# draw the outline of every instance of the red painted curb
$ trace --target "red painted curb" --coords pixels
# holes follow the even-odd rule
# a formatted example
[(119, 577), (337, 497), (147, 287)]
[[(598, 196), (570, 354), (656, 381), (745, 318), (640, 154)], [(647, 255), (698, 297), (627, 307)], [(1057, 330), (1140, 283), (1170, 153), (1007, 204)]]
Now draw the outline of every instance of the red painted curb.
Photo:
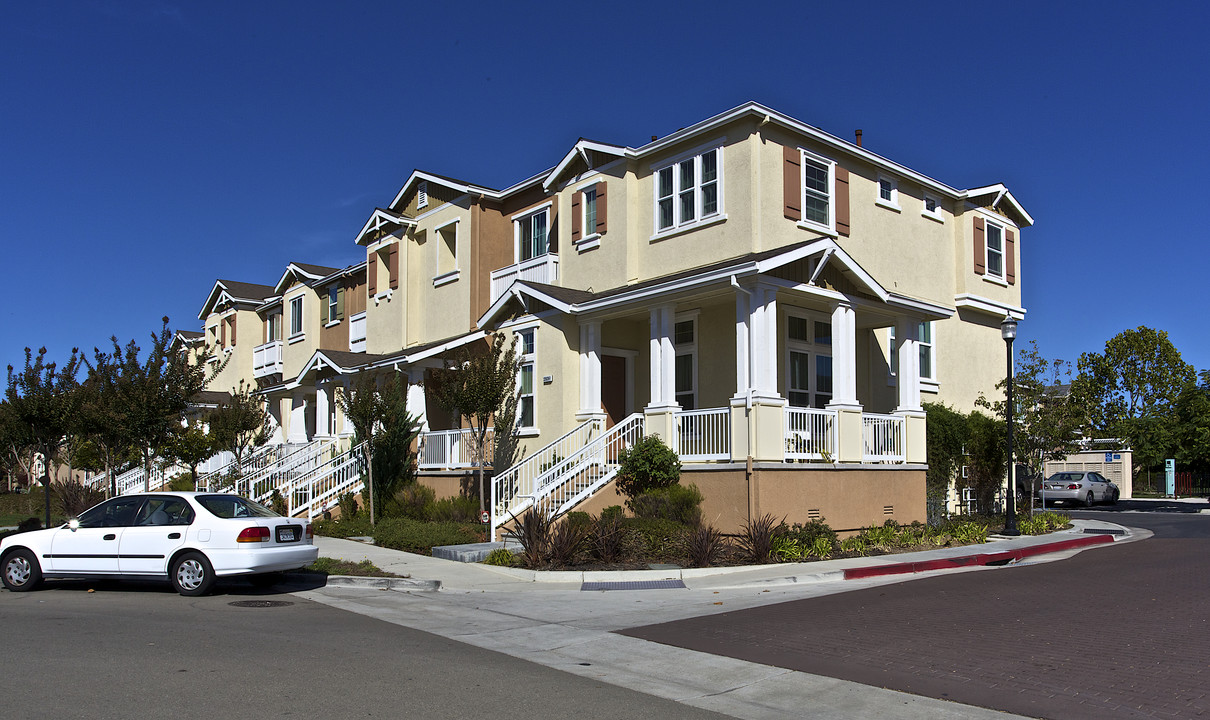
[(1007, 551), (992, 553), (980, 553), (964, 556), (906, 563), (897, 563), (861, 568), (845, 569), (844, 580), (900, 574), (908, 574), (936, 570), (949, 569), (1017, 560), (1027, 557), (1083, 547), (1114, 542), (1111, 535), (1091, 535), (1082, 537)]

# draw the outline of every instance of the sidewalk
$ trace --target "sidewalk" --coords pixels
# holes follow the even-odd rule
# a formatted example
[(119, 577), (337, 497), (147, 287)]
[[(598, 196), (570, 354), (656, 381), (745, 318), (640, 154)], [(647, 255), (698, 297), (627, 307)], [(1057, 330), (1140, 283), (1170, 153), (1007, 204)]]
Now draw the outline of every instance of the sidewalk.
[[(1072, 529), (1041, 536), (993, 539), (983, 544), (883, 556), (752, 566), (626, 571), (538, 571), (457, 562), (374, 546), (356, 541), (316, 536), (315, 541), (321, 556), (352, 562), (368, 560), (383, 570), (406, 577), (407, 582), (391, 583), (392, 588), (411, 590), (482, 590), (523, 592), (541, 584), (551, 589), (580, 590), (585, 583), (608, 584), (610, 589), (641, 589), (645, 586), (720, 590), (866, 578), (1003, 564), (1041, 555), (1080, 550), (1091, 546), (1149, 538), (1150, 533), (1107, 522), (1076, 519)], [(359, 585), (383, 587), (381, 580), (369, 578), (331, 578), (330, 584)], [(671, 585), (658, 581), (678, 581)]]

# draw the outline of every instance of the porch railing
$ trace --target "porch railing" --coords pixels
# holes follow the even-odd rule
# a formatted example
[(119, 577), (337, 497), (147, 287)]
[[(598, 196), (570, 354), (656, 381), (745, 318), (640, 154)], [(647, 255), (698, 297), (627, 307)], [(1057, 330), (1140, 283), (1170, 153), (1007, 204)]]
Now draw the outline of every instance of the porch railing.
[(492, 303), (505, 292), (514, 280), (538, 282), (551, 285), (557, 281), (559, 260), (558, 256), (554, 254), (546, 254), (490, 272), (491, 292)]
[(677, 412), (676, 451), (683, 462), (700, 462), (730, 459), (730, 408), (712, 408)]
[(863, 427), (863, 458), (865, 462), (903, 462), (905, 458), (903, 417), (893, 415), (867, 414), (862, 415)]
[[(450, 430), (426, 432), (421, 435), (419, 465), (420, 469), (457, 468), (476, 467), (475, 454), (475, 440), (473, 432), (469, 429)], [(486, 437), (485, 457), (489, 464), (494, 452), (494, 430), (489, 428)]]
[(258, 378), (269, 375), (282, 372), (282, 351), (283, 343), (279, 341), (271, 341), (253, 348), (253, 378)]
[(836, 414), (834, 410), (794, 407), (786, 407), (785, 412), (785, 455), (787, 459), (798, 460), (815, 460), (830, 461), (836, 458)]
[(362, 312), (349, 317), (349, 348), (350, 352), (365, 352), (366, 348), (367, 334), (367, 314)]
[(536, 481), (550, 470), (581, 449), (604, 431), (604, 422), (600, 418), (587, 421), (492, 479), (492, 503), (493, 531), (502, 520), (507, 517), (520, 497), (532, 498), (538, 486)]

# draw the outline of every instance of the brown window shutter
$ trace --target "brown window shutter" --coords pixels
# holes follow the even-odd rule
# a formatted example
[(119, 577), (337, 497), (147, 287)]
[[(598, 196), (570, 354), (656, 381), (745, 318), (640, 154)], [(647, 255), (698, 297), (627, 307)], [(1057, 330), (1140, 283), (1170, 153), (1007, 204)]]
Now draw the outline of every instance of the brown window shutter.
[(802, 176), (800, 151), (795, 147), (783, 146), (783, 195), (784, 217), (799, 222), (802, 218)]
[(596, 227), (595, 229), (598, 234), (604, 234), (607, 230), (607, 211), (606, 188), (606, 183), (602, 181), (596, 184)]
[(389, 287), (393, 289), (397, 288), (399, 283), (398, 270), (398, 251), (399, 245), (396, 241), (390, 247), (388, 259)]
[(377, 251), (371, 251), (368, 255), (367, 280), (367, 287), (369, 296), (373, 296), (377, 294), (376, 284), (377, 274)]
[(974, 270), (977, 275), (984, 275), (986, 272), (985, 226), (983, 217), (974, 217)]
[(220, 347), (226, 347), (226, 320), (221, 318), (219, 322), (220, 330)]
[(1015, 233), (1011, 230), (1006, 228), (1005, 235), (1005, 257), (1006, 279), (1010, 285), (1015, 284)]
[(231, 316), (231, 346), (236, 346), (236, 334), (237, 316)]
[(579, 241), (582, 236), (582, 216), (583, 192), (574, 192), (572, 200), (572, 239), (573, 243)]
[(321, 311), (320, 316), (321, 322), (321, 326), (327, 324), (329, 320), (329, 306), (328, 291), (325, 287), (319, 294), (320, 306)]
[(344, 320), (345, 291), (345, 287), (341, 286), (338, 290), (337, 303), (337, 320)]
[(834, 168), (835, 178), (835, 222), (836, 230), (839, 235), (847, 236), (851, 235), (850, 214), (850, 199), (849, 170), (838, 165)]

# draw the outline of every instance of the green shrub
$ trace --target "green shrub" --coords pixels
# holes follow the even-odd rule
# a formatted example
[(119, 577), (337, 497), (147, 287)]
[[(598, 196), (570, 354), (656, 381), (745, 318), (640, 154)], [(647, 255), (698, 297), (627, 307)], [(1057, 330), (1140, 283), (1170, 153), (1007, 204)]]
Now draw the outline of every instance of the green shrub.
[(660, 556), (677, 555), (688, 527), (673, 520), (658, 518), (636, 518), (624, 518), (623, 523), (627, 533), (641, 552), (646, 556)]
[(393, 514), (419, 521), (424, 521), (432, 519), (436, 502), (436, 490), (416, 482), (403, 486), (396, 494), (393, 499)]
[(828, 559), (831, 555), (834, 549), (834, 543), (826, 537), (821, 536), (815, 538), (807, 547), (807, 552), (809, 556), (822, 560)]
[(402, 517), (381, 519), (373, 531), (375, 545), (426, 555), (431, 554), (432, 547), (482, 542), (487, 538), (481, 526), (448, 522), (422, 522)]
[(747, 521), (742, 529), (737, 542), (740, 551), (745, 558), (757, 564), (766, 564), (772, 560), (773, 552), (773, 541), (778, 527), (782, 524), (771, 513)]
[(894, 519), (889, 519), (880, 526), (875, 525), (864, 529), (861, 534), (865, 537), (866, 542), (871, 546), (886, 549), (891, 549), (898, 546), (899, 534), (899, 525)]
[(593, 523), (591, 517), (588, 513), (581, 511), (573, 511), (568, 513), (564, 517), (564, 522), (573, 524), (583, 528), (587, 533), (591, 528)]
[(338, 498), (337, 503), (340, 510), (340, 515), (342, 519), (351, 520), (357, 516), (359, 510), (357, 501), (354, 493), (350, 492), (342, 493)]
[(685, 539), (685, 553), (690, 567), (707, 567), (713, 565), (727, 553), (730, 543), (717, 528), (709, 525), (698, 524), (687, 532)]
[(177, 492), (184, 492), (196, 490), (196, 485), (191, 475), (181, 475), (172, 479), (168, 485), (169, 490)]
[[(452, 496), (434, 502), (426, 506), (426, 519), (437, 521), (460, 522), (468, 523), (479, 522), (479, 508), (478, 499), (474, 497), (458, 496)], [(424, 487), (422, 486), (414, 485), (408, 487)], [(435, 491), (429, 490), (429, 494)]]
[(807, 558), (807, 549), (799, 539), (784, 535), (774, 535), (772, 542), (772, 559), (781, 562), (801, 562)]
[(845, 553), (858, 556), (865, 556), (869, 551), (869, 546), (864, 536), (860, 535), (855, 535), (844, 539), (840, 543), (840, 550)]
[(825, 538), (833, 547), (837, 542), (837, 533), (829, 527), (823, 519), (816, 519), (803, 523), (796, 523), (788, 528), (784, 522), (776, 529), (775, 534), (782, 537), (796, 541), (805, 548), (813, 546), (818, 538)]
[(612, 563), (618, 561), (624, 552), (626, 535), (623, 525), (623, 515), (620, 506), (612, 506), (604, 509), (599, 517), (593, 520), (588, 542), (590, 553), (596, 558), (607, 563)]
[(552, 529), (550, 520), (545, 513), (537, 511), (531, 508), (517, 519), (514, 531), (522, 548), (521, 558), (525, 567), (532, 569), (537, 569), (545, 563), (549, 555), (549, 546)]
[(652, 435), (643, 438), (621, 452), (618, 459), (620, 467), (616, 480), (617, 490), (627, 496), (627, 506), (633, 510), (631, 503), (634, 498), (648, 490), (666, 487), (677, 484), (680, 476), (681, 464), (678, 455), (656, 436)]
[(608, 506), (603, 509), (600, 514), (600, 518), (603, 518), (615, 516), (620, 520), (624, 517), (624, 511), (621, 505), (611, 505), (613, 506)]
[(694, 526), (701, 523), (701, 513), (700, 506), (704, 498), (696, 485), (683, 486), (679, 485), (672, 485), (667, 487), (648, 490), (641, 493), (632, 499), (630, 506), (636, 516), (646, 518), (659, 518), (671, 520), (687, 525)]
[(286, 501), (277, 488), (274, 488), (270, 499), (270, 508), (279, 515), (284, 516), (288, 516), (288, 506)]
[(335, 520), (328, 519), (318, 520), (313, 523), (313, 527), (315, 534), (327, 537), (341, 538), (373, 536), (373, 527), (370, 523), (368, 516), (355, 516), (347, 518), (343, 517)]
[(487, 565), (508, 567), (513, 565), (515, 561), (515, 557), (511, 550), (503, 548), (498, 548), (491, 551), (482, 563)]

